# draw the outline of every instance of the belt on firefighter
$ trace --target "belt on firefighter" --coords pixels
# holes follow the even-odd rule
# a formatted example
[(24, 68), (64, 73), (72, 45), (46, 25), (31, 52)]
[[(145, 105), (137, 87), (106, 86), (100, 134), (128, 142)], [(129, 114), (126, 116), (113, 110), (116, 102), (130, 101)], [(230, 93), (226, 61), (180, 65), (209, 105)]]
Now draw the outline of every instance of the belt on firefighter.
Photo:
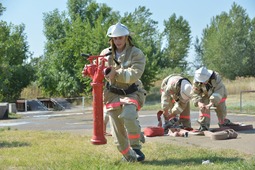
[(110, 92), (121, 95), (126, 95), (136, 92), (138, 89), (137, 85), (134, 83), (127, 88), (128, 89), (123, 89), (112, 86), (107, 82), (106, 87)]

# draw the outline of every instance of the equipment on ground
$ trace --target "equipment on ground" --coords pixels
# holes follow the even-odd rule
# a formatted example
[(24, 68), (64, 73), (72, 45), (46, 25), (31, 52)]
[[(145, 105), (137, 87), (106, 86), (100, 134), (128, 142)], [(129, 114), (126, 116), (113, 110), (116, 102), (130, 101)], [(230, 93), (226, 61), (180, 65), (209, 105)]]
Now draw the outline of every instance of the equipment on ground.
[(162, 136), (164, 136), (164, 128), (157, 126), (148, 126), (150, 127), (146, 127), (144, 130), (144, 135), (147, 137)]

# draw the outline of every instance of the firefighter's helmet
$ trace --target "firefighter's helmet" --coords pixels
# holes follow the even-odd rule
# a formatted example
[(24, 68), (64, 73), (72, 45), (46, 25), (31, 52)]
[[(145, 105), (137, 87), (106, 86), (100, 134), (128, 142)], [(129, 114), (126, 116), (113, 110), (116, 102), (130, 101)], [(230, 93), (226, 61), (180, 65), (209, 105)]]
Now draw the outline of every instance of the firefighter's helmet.
[(203, 83), (207, 81), (211, 76), (213, 72), (212, 70), (208, 70), (206, 67), (203, 67), (199, 68), (199, 69), (195, 71), (195, 75), (194, 78), (196, 82), (200, 82)]
[(107, 32), (107, 36), (111, 37), (115, 37), (126, 36), (130, 35), (130, 33), (128, 29), (129, 28), (124, 25), (120, 23), (117, 23), (117, 24), (110, 26)]
[(181, 97), (185, 100), (190, 100), (191, 98), (191, 94), (192, 86), (190, 82), (186, 80), (182, 80), (181, 83), (181, 87), (180, 91)]

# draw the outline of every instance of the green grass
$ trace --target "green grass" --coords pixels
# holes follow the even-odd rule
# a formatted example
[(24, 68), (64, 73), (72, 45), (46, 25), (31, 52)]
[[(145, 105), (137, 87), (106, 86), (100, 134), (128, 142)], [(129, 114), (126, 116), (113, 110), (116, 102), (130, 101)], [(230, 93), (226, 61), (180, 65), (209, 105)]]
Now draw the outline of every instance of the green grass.
[(22, 117), (21, 115), (14, 113), (9, 113), (8, 115), (8, 119), (18, 119)]
[[(0, 130), (0, 148), (1, 152), (0, 157), (0, 169), (55, 169), (70, 169), (74, 170), (85, 169), (104, 169), (108, 170), (123, 169), (137, 169), (141, 170), (156, 169), (173, 169), (177, 170), (194, 169), (194, 170), (201, 169), (220, 169), (229, 170), (236, 169), (251, 170), (255, 168), (255, 157), (250, 155), (242, 154), (235, 151), (228, 150), (216, 151), (208, 150), (197, 147), (183, 147), (172, 145), (170, 140), (169, 143), (154, 142), (149, 141), (143, 145), (143, 151), (146, 155), (146, 160), (142, 163), (131, 163), (121, 162), (121, 156), (113, 142), (113, 137), (107, 137), (108, 143), (105, 145), (94, 145), (90, 143), (91, 136), (80, 135), (76, 134), (56, 132), (26, 131), (12, 130), (9, 128)], [(214, 164), (202, 165), (202, 160), (210, 160)]]

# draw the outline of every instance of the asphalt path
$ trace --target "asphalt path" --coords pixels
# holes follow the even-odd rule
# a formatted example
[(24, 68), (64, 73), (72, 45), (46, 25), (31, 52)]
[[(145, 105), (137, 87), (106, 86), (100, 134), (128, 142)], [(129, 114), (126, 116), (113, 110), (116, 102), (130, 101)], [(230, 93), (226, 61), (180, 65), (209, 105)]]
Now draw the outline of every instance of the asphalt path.
[[(81, 108), (83, 107), (62, 111), (47, 111), (25, 112), (20, 112), (16, 113), (23, 116), (19, 119), (14, 119), (0, 120), (0, 128), (6, 127), (10, 127), (11, 129), (26, 130), (51, 131), (57, 131), (75, 133), (87, 135), (93, 135), (93, 113), (92, 108)], [(168, 136), (154, 137), (147, 137), (146, 142), (162, 142), (186, 146), (191, 146), (200, 148), (215, 149), (231, 149), (236, 150), (243, 153), (255, 155), (255, 129), (251, 130), (245, 131), (239, 131), (237, 139), (219, 140), (213, 140), (208, 137), (204, 136), (190, 135), (187, 138), (183, 137), (172, 137)], [(157, 126), (157, 120), (156, 115), (157, 111), (143, 111), (143, 110), (139, 112), (139, 119), (142, 129), (143, 129), (149, 126)], [(227, 117), (233, 122), (237, 122), (247, 124), (251, 124), (255, 127), (255, 115), (235, 114), (228, 113)], [(193, 128), (198, 128), (199, 126), (196, 121), (198, 116), (198, 112), (191, 111), (191, 123)], [(216, 113), (212, 110), (211, 117), (211, 128), (218, 127), (217, 122), (217, 118)], [(109, 124), (108, 126), (108, 131), (110, 131)], [(145, 142), (144, 147), (147, 147)]]

